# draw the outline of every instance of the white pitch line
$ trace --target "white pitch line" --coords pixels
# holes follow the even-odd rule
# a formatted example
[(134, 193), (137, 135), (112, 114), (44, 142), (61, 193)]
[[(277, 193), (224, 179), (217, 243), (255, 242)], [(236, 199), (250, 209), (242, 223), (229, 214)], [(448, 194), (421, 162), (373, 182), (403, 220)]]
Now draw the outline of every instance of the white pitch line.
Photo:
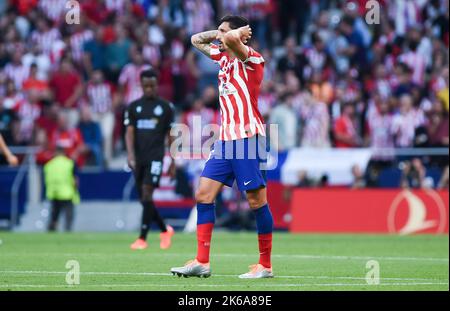
[[(167, 276), (171, 277), (173, 275), (169, 273), (139, 272), (80, 272), (80, 275), (99, 275), (122, 276)], [(276, 275), (276, 278), (287, 279), (331, 279), (354, 280), (365, 280), (365, 277), (329, 276), (312, 276), (304, 275), (306, 276), (298, 275), (296, 276)], [(0, 274), (16, 274), (21, 275), (25, 274), (48, 275), (64, 275), (68, 272), (60, 271), (37, 271), (15, 270), (0, 270)], [(441, 281), (440, 279), (424, 278), (392, 278), (386, 277), (381, 280), (398, 281)], [(213, 276), (218, 277), (230, 277), (234, 278), (238, 275), (228, 274), (213, 274)]]
[[(335, 256), (313, 255), (307, 255), (293, 254), (289, 255), (283, 254), (273, 254), (271, 258), (282, 258), (305, 259), (321, 259), (344, 260), (369, 260), (374, 259), (392, 261), (436, 261), (449, 263), (449, 258), (444, 258), (422, 257), (394, 257), (372, 256)], [(240, 254), (220, 254), (214, 255), (212, 257), (216, 256), (221, 257), (249, 257), (254, 255)]]
[[(369, 285), (366, 283), (349, 284), (351, 283), (325, 283), (303, 284), (259, 284), (255, 286), (272, 288), (275, 287), (349, 287), (356, 286), (363, 287), (361, 286), (369, 287), (374, 289), (379, 286), (409, 286), (432, 285), (449, 285), (449, 283), (439, 282), (417, 282), (415, 283), (383, 283), (376, 285)], [(78, 287), (179, 287), (188, 284), (159, 284), (150, 283), (146, 284), (98, 284), (76, 285), (51, 285), (35, 284), (37, 285), (29, 284), (1, 284), (0, 288), (11, 288), (15, 287), (20, 288), (68, 288), (75, 289)], [(241, 287), (245, 286), (245, 282), (241, 284), (195, 284), (194, 287)]]
[[(323, 255), (301, 254), (273, 254), (271, 258), (290, 259), (310, 259), (333, 260), (374, 260), (397, 261), (426, 261), (448, 263), (450, 262), (449, 258), (429, 257), (410, 257), (378, 256), (361, 256), (329, 255), (331, 256)], [(251, 254), (243, 254), (224, 253), (220, 254), (214, 254), (210, 257), (215, 258), (225, 257), (244, 258), (252, 258), (258, 256)], [(58, 255), (67, 256), (90, 256), (88, 257), (97, 256), (104, 256), (104, 253), (58, 253)], [(177, 256), (185, 256), (187, 257), (192, 256), (192, 253), (165, 253), (164, 256), (168, 256), (172, 257)], [(129, 254), (116, 254), (112, 256), (128, 256), (132, 255), (131, 253)], [(0, 257), (9, 255), (7, 254), (1, 254)], [(155, 255), (155, 253), (150, 253), (150, 255)], [(45, 255), (48, 256), (48, 253)], [(161, 255), (160, 253), (157, 254)]]

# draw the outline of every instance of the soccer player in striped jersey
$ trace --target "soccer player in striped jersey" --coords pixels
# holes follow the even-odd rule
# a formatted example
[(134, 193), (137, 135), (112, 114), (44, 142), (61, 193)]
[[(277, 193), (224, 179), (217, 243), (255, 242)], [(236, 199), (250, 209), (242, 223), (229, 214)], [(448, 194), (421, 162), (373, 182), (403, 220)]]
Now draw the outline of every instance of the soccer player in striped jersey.
[[(221, 114), (220, 138), (215, 144), (201, 176), (196, 196), (198, 216), (197, 223), (197, 238), (198, 242), (197, 257), (182, 267), (172, 268), (171, 272), (179, 276), (186, 276), (208, 277), (211, 273), (209, 256), (211, 239), (215, 218), (215, 209), (214, 202), (217, 195), (225, 185), (231, 187), (235, 180), (240, 190), (246, 193), (249, 204), (255, 215), (257, 224), (260, 258), (257, 264), (250, 266), (250, 271), (238, 277), (243, 278), (264, 278), (273, 277), (271, 262), (273, 219), (267, 201), (265, 170), (266, 134), (262, 116), (258, 110), (257, 100), (259, 93), (264, 71), (264, 59), (260, 54), (246, 45), (252, 35), (252, 31), (247, 20), (239, 16), (225, 16), (221, 21), (218, 30), (205, 32), (197, 34), (192, 37), (192, 44), (220, 66), (219, 77), (219, 86)], [(212, 44), (215, 40), (219, 41), (218, 45)]]

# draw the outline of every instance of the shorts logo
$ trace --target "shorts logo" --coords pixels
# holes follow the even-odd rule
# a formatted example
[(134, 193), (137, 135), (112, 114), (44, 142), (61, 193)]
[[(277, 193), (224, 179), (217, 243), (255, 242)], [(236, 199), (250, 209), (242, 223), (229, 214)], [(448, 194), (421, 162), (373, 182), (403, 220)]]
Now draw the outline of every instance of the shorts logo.
[(151, 165), (151, 174), (154, 175), (160, 175), (162, 171), (162, 162), (158, 161), (153, 161)]
[(247, 181), (249, 182), (244, 182), (244, 186), (250, 185), (249, 184), (253, 181)]

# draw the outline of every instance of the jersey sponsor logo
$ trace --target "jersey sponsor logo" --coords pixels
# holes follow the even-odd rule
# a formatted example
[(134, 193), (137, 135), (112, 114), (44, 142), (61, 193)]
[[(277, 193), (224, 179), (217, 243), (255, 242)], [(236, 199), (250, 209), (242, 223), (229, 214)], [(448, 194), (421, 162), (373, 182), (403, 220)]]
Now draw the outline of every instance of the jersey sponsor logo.
[(154, 118), (155, 119), (142, 119), (137, 121), (137, 128), (139, 129), (150, 130), (155, 129), (158, 123), (158, 120)]
[(235, 88), (231, 89), (228, 89), (225, 85), (220, 91), (220, 96), (225, 96), (233, 94), (237, 94), (238, 93), (236, 89)]
[(157, 116), (161, 116), (163, 114), (163, 110), (161, 106), (159, 104), (154, 110), (154, 114)]

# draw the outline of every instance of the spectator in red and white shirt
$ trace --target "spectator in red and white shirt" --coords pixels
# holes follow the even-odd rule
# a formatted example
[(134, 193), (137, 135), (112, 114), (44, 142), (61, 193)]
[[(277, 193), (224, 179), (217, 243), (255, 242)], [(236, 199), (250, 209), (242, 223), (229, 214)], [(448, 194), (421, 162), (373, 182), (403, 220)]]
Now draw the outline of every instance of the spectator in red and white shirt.
[(14, 81), (10, 80), (8, 80), (4, 83), (6, 84), (5, 90), (5, 94), (3, 98), (0, 97), (0, 101), (2, 101), (3, 107), (5, 109), (11, 110), (18, 105), (18, 103), (24, 99), (23, 95), (22, 93), (17, 91), (15, 85)]
[(370, 101), (366, 118), (367, 137), (366, 137), (367, 145), (374, 149), (375, 154), (373, 158), (374, 160), (389, 161), (393, 159), (394, 155), (385, 150), (377, 154), (377, 150), (389, 148), (394, 148), (393, 125), (393, 116), (390, 110), (389, 102), (379, 93), (375, 93), (372, 100)]
[(51, 55), (54, 44), (61, 38), (61, 34), (57, 28), (51, 28), (51, 21), (42, 18), (37, 21), (36, 28), (31, 34), (31, 43), (38, 46), (42, 48), (43, 52), (47, 55)]
[(420, 85), (424, 83), (426, 67), (427, 67), (427, 61), (425, 57), (420, 53), (419, 54), (418, 48), (419, 42), (414, 41), (409, 43), (409, 51), (401, 55), (398, 60), (402, 63), (407, 64), (411, 68), (413, 72), (412, 76), (412, 80), (415, 84)]
[(148, 34), (144, 33), (139, 37), (140, 43), (142, 47), (142, 53), (145, 63), (151, 64), (150, 65), (154, 68), (159, 68), (161, 59), (162, 59), (161, 51), (159, 46), (151, 43), (148, 38)]
[(214, 19), (214, 13), (210, 1), (206, 0), (186, 0), (184, 4), (185, 9), (186, 13), (187, 25), (187, 34), (190, 35), (201, 32), (208, 28), (211, 24)]
[(399, 112), (394, 116), (393, 123), (393, 130), (395, 142), (396, 147), (404, 148), (413, 147), (414, 140), (415, 134), (415, 130), (420, 126), (424, 124), (425, 118), (423, 112), (419, 109), (413, 108), (413, 98), (409, 95), (403, 95), (399, 101)]
[(113, 134), (115, 122), (114, 110), (113, 109), (116, 102), (114, 86), (105, 80), (103, 74), (99, 69), (92, 74), (92, 79), (88, 84), (86, 90), (87, 97), (91, 108), (93, 119), (99, 123), (103, 138), (103, 147), (105, 160), (107, 164), (112, 160), (113, 150)]
[(20, 120), (19, 135), (20, 142), (23, 144), (30, 144), (34, 135), (35, 125), (36, 120), (38, 119), (41, 113), (41, 107), (39, 103), (39, 93), (35, 91), (29, 91), (27, 97), (17, 103), (14, 109), (16, 113)]
[(329, 130), (330, 118), (327, 105), (325, 103), (317, 101), (310, 92), (306, 91), (301, 96), (302, 105), (301, 103), (300, 114), (304, 123), (301, 147), (324, 148), (330, 147)]
[(67, 1), (55, 0), (39, 0), (39, 7), (44, 14), (51, 20), (54, 22), (59, 22), (62, 18), (64, 15), (66, 8), (65, 8)]
[[(198, 148), (204, 148), (203, 144), (211, 137), (209, 136), (203, 136), (202, 130), (210, 125), (217, 125), (218, 130), (218, 124), (220, 121), (220, 117), (217, 111), (211, 108), (205, 107), (205, 103), (203, 99), (198, 99), (193, 102), (191, 109), (183, 114), (181, 117), (181, 123), (186, 124), (189, 128), (191, 134), (190, 137), (190, 141), (183, 142), (190, 147), (190, 152), (193, 152), (194, 157), (197, 159), (201, 159), (202, 152), (206, 151)], [(205, 154), (210, 154), (207, 150)]]
[(141, 72), (147, 69), (151, 68), (151, 66), (144, 63), (143, 59), (142, 54), (138, 52), (132, 53), (132, 58), (133, 62), (127, 65), (123, 68), (119, 77), (119, 85), (121, 88), (121, 93), (123, 94), (124, 102), (127, 105), (143, 96), (143, 92), (141, 86), (140, 80), (140, 76)]
[(18, 50), (13, 56), (12, 62), (11, 62), (6, 65), (4, 70), (6, 77), (14, 81), (16, 89), (20, 91), (22, 89), (23, 83), (28, 77), (29, 75), (29, 68), (22, 63), (22, 53)]
[(83, 24), (78, 24), (80, 25), (75, 25), (75, 32), (71, 35), (70, 40), (70, 45), (72, 57), (75, 62), (79, 64), (82, 64), (83, 58), (83, 53), (84, 45), (88, 42), (94, 38), (94, 32), (91, 30), (86, 28)]
[(78, 128), (70, 128), (68, 125), (68, 121), (65, 113), (60, 113), (57, 120), (58, 128), (52, 132), (49, 141), (49, 149), (54, 152), (57, 147), (62, 147), (66, 155), (67, 156), (74, 160), (79, 167), (83, 166), (85, 162), (85, 154), (87, 150), (82, 137), (81, 133)]

